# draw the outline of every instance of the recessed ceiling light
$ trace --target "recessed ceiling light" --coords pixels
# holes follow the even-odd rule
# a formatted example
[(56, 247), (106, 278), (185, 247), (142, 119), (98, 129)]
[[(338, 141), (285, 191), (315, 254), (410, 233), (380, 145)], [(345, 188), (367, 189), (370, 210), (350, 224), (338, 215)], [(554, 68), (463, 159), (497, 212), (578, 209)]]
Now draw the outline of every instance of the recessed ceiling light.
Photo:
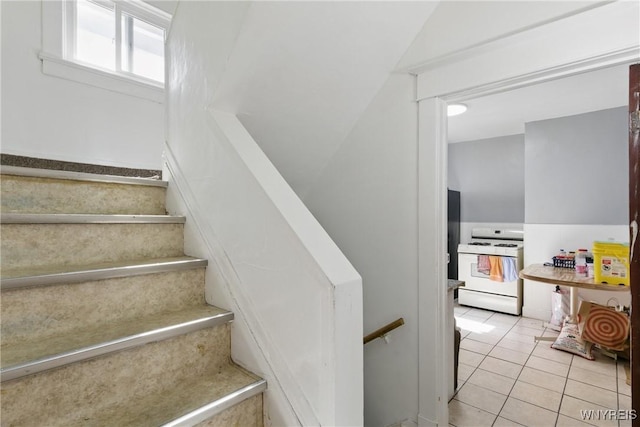
[(467, 111), (467, 106), (464, 104), (449, 104), (447, 107), (447, 113), (448, 117), (459, 115)]

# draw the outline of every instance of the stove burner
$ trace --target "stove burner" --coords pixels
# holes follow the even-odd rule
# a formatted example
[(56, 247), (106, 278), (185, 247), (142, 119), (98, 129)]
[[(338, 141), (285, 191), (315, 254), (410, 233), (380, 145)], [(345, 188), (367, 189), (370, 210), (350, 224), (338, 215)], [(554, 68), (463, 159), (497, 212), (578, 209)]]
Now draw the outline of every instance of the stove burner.
[(470, 242), (469, 245), (486, 246), (491, 246), (491, 243), (487, 242)]
[(496, 247), (515, 247), (519, 246), (517, 244), (505, 243), (495, 244)]

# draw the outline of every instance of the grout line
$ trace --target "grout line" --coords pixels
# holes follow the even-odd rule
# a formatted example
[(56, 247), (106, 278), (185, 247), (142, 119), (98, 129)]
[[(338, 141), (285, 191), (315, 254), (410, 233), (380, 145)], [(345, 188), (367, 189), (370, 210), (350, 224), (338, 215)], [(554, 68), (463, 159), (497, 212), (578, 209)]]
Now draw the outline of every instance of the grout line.
[[(474, 367), (462, 386), (457, 390), (455, 392), (452, 398), (457, 400), (458, 392), (468, 383), (470, 378), (481, 369), (480, 366), (488, 357), (494, 357), (489, 355), (497, 347), (499, 347), (500, 342), (505, 339), (506, 335), (513, 331), (516, 326), (529, 327), (520, 322), (525, 318), (521, 317), (505, 331), (497, 343), (492, 344), (481, 341), (475, 340), (467, 335), (460, 341), (462, 342), (467, 339), (492, 346), (491, 348), (486, 354), (478, 353), (472, 350), (463, 349), (466, 351), (482, 355), (482, 358), (477, 366)], [(565, 375), (559, 375), (550, 372), (542, 371), (551, 375), (555, 375), (561, 378), (564, 377), (564, 384), (561, 391), (559, 390), (551, 390), (561, 394), (560, 401), (558, 405), (558, 408), (555, 412), (555, 421), (554, 425), (558, 424), (561, 413), (560, 410), (566, 394), (565, 394), (571, 370), (575, 366), (575, 357), (581, 357), (576, 355), (570, 355), (572, 356), (568, 365), (567, 371)], [(522, 400), (512, 396), (513, 389), (518, 382), (526, 365), (541, 342), (535, 342), (535, 344), (531, 351), (527, 352), (527, 357), (519, 373), (512, 386), (506, 399), (495, 418), (492, 425), (496, 424), (498, 418), (502, 417), (501, 414), (508, 399), (511, 398), (518, 400)], [(618, 375), (618, 365), (623, 361), (619, 359), (615, 361), (616, 389), (617, 409), (621, 408), (620, 407), (621, 394), (620, 379)], [(468, 309), (465, 313), (454, 315), (458, 318), (465, 318), (475, 320), (481, 323), (486, 323), (490, 322), (492, 317), (498, 313), (494, 313), (485, 319), (473, 315), (465, 316), (466, 314), (470, 314)], [(547, 360), (563, 364), (563, 365), (567, 366), (567, 364), (543, 357), (544, 356), (534, 355), (537, 357)], [(522, 401), (524, 402), (548, 411), (552, 411), (549, 409), (530, 402)], [(459, 402), (483, 411), (489, 413), (489, 412), (483, 409), (462, 401)], [(600, 388), (607, 391), (611, 391), (611, 390), (591, 384), (585, 383), (583, 384)], [(548, 327), (544, 325), (542, 335), (550, 331)], [(567, 417), (578, 421), (587, 422), (570, 416)], [(492, 374), (501, 375), (501, 374), (491, 372)], [(574, 380), (580, 383), (584, 383), (582, 381)], [(619, 419), (617, 425), (621, 426)], [(481, 385), (476, 386), (486, 388)], [(508, 350), (517, 351), (517, 350), (508, 349)], [(600, 373), (597, 370), (593, 372)], [(531, 384), (537, 387), (541, 387), (533, 384)], [(515, 420), (509, 420), (517, 423)], [(544, 386), (540, 388), (546, 389)], [(505, 326), (509, 326), (507, 323)]]

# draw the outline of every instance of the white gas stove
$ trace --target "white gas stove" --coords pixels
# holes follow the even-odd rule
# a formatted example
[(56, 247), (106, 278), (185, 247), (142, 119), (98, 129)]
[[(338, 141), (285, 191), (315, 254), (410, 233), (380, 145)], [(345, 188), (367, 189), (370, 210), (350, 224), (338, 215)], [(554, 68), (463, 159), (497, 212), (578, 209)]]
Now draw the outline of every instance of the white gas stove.
[(517, 256), (522, 254), (524, 245), (523, 242), (524, 232), (520, 230), (497, 229), (491, 228), (472, 228), (471, 242), (458, 245), (458, 253), (480, 254), (493, 255)]
[(524, 235), (522, 230), (483, 228), (473, 228), (470, 242), (458, 245), (458, 278), (465, 282), (465, 287), (458, 290), (458, 300), (459, 304), (519, 315), (522, 307), (522, 281), (518, 276), (519, 271), (523, 268)]

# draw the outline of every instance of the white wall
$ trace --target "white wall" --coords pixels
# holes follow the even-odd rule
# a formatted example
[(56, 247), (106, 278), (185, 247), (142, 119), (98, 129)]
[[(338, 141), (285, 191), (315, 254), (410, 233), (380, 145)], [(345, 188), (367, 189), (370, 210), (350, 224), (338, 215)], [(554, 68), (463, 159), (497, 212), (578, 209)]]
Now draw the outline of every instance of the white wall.
[(164, 138), (163, 113), (162, 104), (43, 74), (41, 70), (42, 65), (38, 55), (42, 48), (41, 1), (1, 1), (2, 13), (2, 99), (2, 153), (49, 159), (123, 167), (150, 169), (161, 169)]
[(406, 419), (415, 419), (418, 412), (418, 357), (417, 216), (417, 105), (413, 100), (415, 94), (413, 77), (406, 75), (392, 75), (375, 98), (305, 198), (305, 202), (363, 277), (364, 309), (364, 329), (366, 334), (400, 317), (404, 317), (405, 325), (391, 333), (389, 344), (382, 340), (373, 341), (365, 346), (365, 426), (383, 426)]
[(234, 114), (214, 110), (212, 102), (239, 33), (243, 27), (250, 4), (243, 2), (183, 2), (178, 5), (168, 40), (167, 165), (170, 178), (170, 210), (188, 215), (185, 248), (187, 253), (208, 258), (206, 293), (208, 302), (231, 309), (235, 316), (232, 332), (232, 357), (238, 363), (266, 379), (269, 386), (265, 396), (265, 425), (363, 425), (362, 370), (362, 288), (360, 276), (276, 170)]

